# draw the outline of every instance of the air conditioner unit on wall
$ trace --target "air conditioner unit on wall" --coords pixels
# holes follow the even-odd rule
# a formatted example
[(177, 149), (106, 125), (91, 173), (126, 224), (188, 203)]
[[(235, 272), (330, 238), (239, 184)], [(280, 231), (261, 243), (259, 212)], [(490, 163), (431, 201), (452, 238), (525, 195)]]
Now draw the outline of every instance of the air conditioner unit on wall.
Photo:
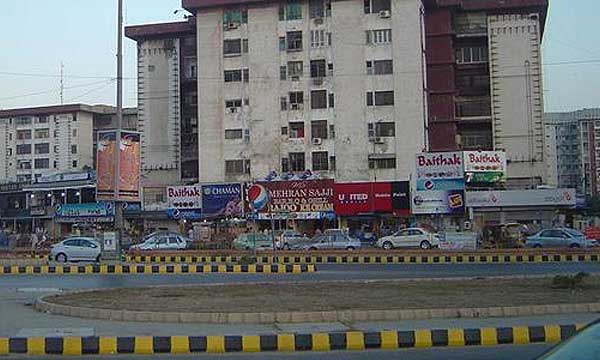
[(303, 104), (297, 103), (293, 103), (291, 104), (290, 105), (290, 109), (293, 110), (303, 110)]
[(312, 81), (314, 86), (320, 86), (322, 85), (324, 81), (322, 77), (316, 77), (318, 78), (313, 78)]
[(224, 30), (231, 30), (236, 29), (240, 26), (239, 25), (238, 23), (228, 23), (224, 24)]
[(383, 10), (379, 12), (379, 17), (382, 18), (387, 18), (391, 17), (391, 11), (389, 10)]
[(322, 138), (313, 138), (312, 140), (312, 144), (317, 146), (322, 145)]

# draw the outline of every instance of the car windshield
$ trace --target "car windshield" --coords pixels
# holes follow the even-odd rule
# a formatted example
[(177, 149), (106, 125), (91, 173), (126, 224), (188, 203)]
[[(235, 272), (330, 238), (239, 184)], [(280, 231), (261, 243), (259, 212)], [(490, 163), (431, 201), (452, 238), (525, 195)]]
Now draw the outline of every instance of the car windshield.
[(559, 345), (544, 356), (538, 360), (587, 360), (600, 359), (600, 323), (595, 324), (590, 326), (571, 339)]

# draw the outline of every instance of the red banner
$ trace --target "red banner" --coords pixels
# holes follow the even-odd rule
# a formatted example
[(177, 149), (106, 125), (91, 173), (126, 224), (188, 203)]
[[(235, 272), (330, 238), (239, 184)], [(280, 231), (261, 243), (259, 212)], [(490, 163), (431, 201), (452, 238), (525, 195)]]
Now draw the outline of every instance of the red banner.
[[(97, 163), (97, 200), (105, 200), (130, 201), (135, 202), (140, 200), (139, 194), (140, 180), (140, 134), (135, 132), (122, 131), (118, 148), (116, 140), (116, 130), (98, 132)], [(116, 199), (115, 197), (114, 180), (116, 170), (115, 163), (116, 151), (119, 151), (119, 191)]]
[(337, 183), (334, 187), (335, 191), (334, 206), (336, 214), (342, 216), (347, 216), (374, 213), (379, 213), (383, 212), (388, 213), (392, 213), (392, 194), (391, 183), (387, 182), (369, 182), (365, 183)]

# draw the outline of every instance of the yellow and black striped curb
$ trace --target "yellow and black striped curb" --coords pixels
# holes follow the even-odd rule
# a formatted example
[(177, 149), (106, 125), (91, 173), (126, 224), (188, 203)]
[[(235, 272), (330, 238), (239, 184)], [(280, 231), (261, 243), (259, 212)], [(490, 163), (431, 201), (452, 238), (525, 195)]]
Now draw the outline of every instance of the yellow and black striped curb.
[[(257, 263), (262, 264), (280, 263), (285, 264), (466, 264), (475, 263), (479, 264), (514, 263), (544, 263), (567, 262), (600, 262), (600, 255), (596, 254), (540, 254), (518, 255), (512, 254), (480, 255), (462, 254), (442, 255), (389, 255), (384, 254), (380, 255), (279, 255), (276, 260), (273, 256), (259, 256), (255, 258)], [(127, 261), (142, 263), (234, 263), (249, 259), (245, 256), (169, 256), (137, 255), (126, 257)]]
[(300, 351), (318, 351), (384, 349), (479, 346), (483, 345), (522, 344), (559, 342), (574, 335), (581, 325), (546, 325), (544, 326), (524, 326), (489, 328), (457, 329), (426, 329), (406, 331), (392, 331), (364, 332), (356, 331), (325, 333), (222, 336), (147, 336), (113, 337), (100, 336), (86, 337), (52, 337), (0, 338), (0, 355), (14, 354), (43, 355), (137, 354), (144, 355), (165, 353), (172, 354), (201, 353), (255, 352), (279, 351), (283, 352)]
[(51, 274), (118, 274), (122, 275), (131, 274), (189, 274), (212, 273), (292, 273), (294, 274), (317, 271), (314, 264), (261, 264), (239, 265), (227, 265), (223, 264), (215, 265), (196, 265), (178, 264), (156, 265), (133, 265), (119, 264), (117, 265), (62, 265), (54, 266), (50, 265), (34, 266), (0, 266), (0, 275), (29, 275), (42, 274), (46, 275)]

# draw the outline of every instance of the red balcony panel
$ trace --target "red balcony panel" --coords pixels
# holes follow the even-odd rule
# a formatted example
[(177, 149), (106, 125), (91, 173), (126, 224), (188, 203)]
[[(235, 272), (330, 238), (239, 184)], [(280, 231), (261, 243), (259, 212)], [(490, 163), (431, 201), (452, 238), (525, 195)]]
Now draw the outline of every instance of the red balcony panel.
[(430, 151), (451, 151), (457, 149), (456, 140), (456, 124), (453, 122), (441, 122), (437, 123), (429, 123), (429, 145)]
[(431, 95), (429, 98), (429, 122), (448, 121), (454, 121), (455, 108), (453, 95), (439, 94), (441, 95)]
[(442, 91), (447, 92), (451, 92), (455, 91), (455, 80), (454, 67), (451, 65), (441, 65), (439, 66), (429, 66), (427, 70), (428, 89), (433, 92), (437, 92)]
[(444, 8), (440, 8), (436, 9), (432, 9), (426, 13), (425, 19), (426, 35), (432, 35), (447, 34), (452, 33), (452, 17), (450, 9)]

